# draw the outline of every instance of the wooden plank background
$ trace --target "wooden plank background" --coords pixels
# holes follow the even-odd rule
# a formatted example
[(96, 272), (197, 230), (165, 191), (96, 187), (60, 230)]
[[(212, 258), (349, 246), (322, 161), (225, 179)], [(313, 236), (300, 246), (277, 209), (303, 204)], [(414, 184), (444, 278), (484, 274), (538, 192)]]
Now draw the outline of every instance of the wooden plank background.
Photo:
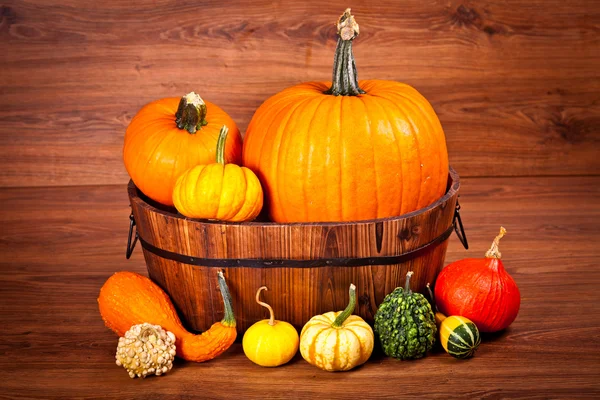
[(402, 81), (414, 86), (432, 102), (445, 129), (452, 164), (462, 176), (595, 175), (600, 169), (600, 1), (588, 0), (433, 1), (429, 0), (300, 2), (294, 1), (143, 1), (11, 0), (0, 3), (0, 187), (124, 184), (128, 179), (121, 157), (123, 137), (127, 124), (142, 105), (160, 97), (179, 96), (192, 89), (226, 109), (244, 132), (256, 107), (273, 93), (306, 80), (329, 80), (335, 44), (334, 21), (350, 5), (362, 30), (354, 45), (360, 79), (378, 78)]

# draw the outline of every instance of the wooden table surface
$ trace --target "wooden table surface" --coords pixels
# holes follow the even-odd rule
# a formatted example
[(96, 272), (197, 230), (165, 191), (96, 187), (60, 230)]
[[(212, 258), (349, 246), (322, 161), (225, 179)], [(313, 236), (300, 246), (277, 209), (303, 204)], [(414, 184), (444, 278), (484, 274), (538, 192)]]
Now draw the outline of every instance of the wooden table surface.
[(463, 362), (438, 351), (419, 361), (399, 361), (376, 354), (364, 366), (347, 373), (327, 373), (308, 365), (299, 355), (288, 365), (273, 369), (260, 368), (246, 359), (238, 343), (216, 360), (199, 364), (178, 361), (167, 376), (133, 380), (113, 362), (118, 338), (102, 324), (96, 301), (99, 288), (110, 274), (121, 269), (146, 273), (140, 247), (129, 261), (124, 258), (129, 212), (125, 185), (0, 189), (0, 316), (0, 369), (2, 373), (0, 398), (54, 399), (107, 397), (123, 399), (146, 398), (177, 399), (200, 398), (386, 398), (390, 397), (459, 398), (600, 398), (600, 269), (598, 265), (600, 233), (600, 177), (533, 177), (525, 178), (464, 178), (461, 195), (462, 212), (471, 248), (464, 251), (456, 237), (452, 236), (446, 261), (483, 255), (501, 224), (509, 231), (501, 245), (506, 266), (520, 287), (522, 298), (521, 313), (506, 332), (486, 336), (475, 358)]

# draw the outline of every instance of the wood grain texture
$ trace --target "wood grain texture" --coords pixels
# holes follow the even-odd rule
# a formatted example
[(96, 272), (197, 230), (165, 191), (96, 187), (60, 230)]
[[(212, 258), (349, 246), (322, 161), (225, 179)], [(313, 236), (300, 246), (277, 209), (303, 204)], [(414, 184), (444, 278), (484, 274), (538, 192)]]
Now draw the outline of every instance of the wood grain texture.
[[(246, 359), (239, 344), (207, 364), (177, 362), (170, 375), (135, 382), (113, 363), (117, 337), (102, 324), (96, 301), (98, 291), (109, 275), (120, 269), (146, 273), (142, 252), (138, 247), (129, 261), (124, 259), (129, 210), (125, 186), (38, 188), (5, 188), (0, 190), (0, 304), (0, 340), (1, 398), (37, 399), (96, 398), (142, 399), (151, 397), (169, 399), (212, 398), (323, 398), (364, 398), (417, 397), (447, 399), (450, 392), (453, 398), (510, 398), (531, 399), (600, 397), (600, 338), (597, 333), (600, 328), (598, 248), (600, 237), (600, 177), (537, 178), (462, 179), (461, 186), (461, 211), (471, 246), (469, 251), (464, 250), (454, 235), (450, 238), (446, 263), (462, 258), (483, 256), (501, 224), (509, 230), (501, 245), (506, 268), (520, 287), (523, 300), (518, 318), (506, 332), (486, 336), (475, 358), (464, 362), (438, 352), (415, 362), (399, 362), (376, 354), (363, 367), (348, 373), (333, 374), (317, 370), (297, 356), (289, 365), (274, 369), (259, 368)], [(332, 391), (331, 387), (344, 387), (342, 391)]]
[[(193, 90), (224, 108), (244, 131), (255, 109), (270, 96), (288, 86), (305, 81), (330, 79), (335, 40), (334, 21), (348, 3), (340, 1), (327, 2), (255, 1), (251, 5), (240, 2), (199, 1), (106, 1), (93, 3), (70, 0), (53, 1), (9, 0), (0, 7), (0, 186), (122, 184), (128, 180), (121, 158), (124, 130), (134, 114), (147, 102)], [(403, 81), (416, 87), (434, 105), (446, 132), (451, 164), (464, 176), (597, 174), (600, 164), (597, 154), (600, 129), (600, 2), (588, 0), (437, 1), (408, 0), (401, 3), (387, 0), (374, 4), (362, 0), (352, 5), (362, 33), (354, 45), (360, 79), (375, 78)]]
[[(430, 206), (402, 217), (347, 223), (222, 223), (191, 220), (176, 213), (157, 208), (145, 200), (132, 182), (127, 186), (138, 235), (141, 239), (149, 276), (168, 293), (189, 327), (199, 331), (208, 330), (213, 323), (223, 318), (224, 310), (217, 283), (217, 271), (222, 270), (227, 278), (236, 311), (237, 329), (240, 336), (255, 322), (263, 318), (265, 310), (254, 302), (256, 290), (262, 286), (267, 286), (266, 301), (270, 301), (276, 314), (299, 329), (313, 316), (333, 310), (342, 311), (348, 303), (348, 288), (351, 283), (356, 284), (358, 301), (355, 313), (372, 324), (378, 306), (391, 291), (403, 285), (407, 271), (414, 271), (410, 287), (416, 291), (423, 291), (427, 283), (433, 284), (442, 266), (448, 244), (446, 240), (435, 242), (451, 228), (460, 186), (458, 175), (452, 170), (446, 194)], [(430, 245), (429, 250), (402, 262), (387, 263), (374, 261), (383, 257), (400, 256)], [(276, 265), (244, 262), (244, 260), (283, 260), (281, 267)], [(173, 254), (194, 258), (188, 262), (180, 262), (171, 258)], [(309, 267), (294, 267), (294, 262), (298, 263), (312, 261)], [(359, 259), (373, 258), (373, 263), (353, 263)], [(227, 262), (217, 266), (206, 263), (215, 260)], [(378, 227), (381, 237), (377, 239)]]

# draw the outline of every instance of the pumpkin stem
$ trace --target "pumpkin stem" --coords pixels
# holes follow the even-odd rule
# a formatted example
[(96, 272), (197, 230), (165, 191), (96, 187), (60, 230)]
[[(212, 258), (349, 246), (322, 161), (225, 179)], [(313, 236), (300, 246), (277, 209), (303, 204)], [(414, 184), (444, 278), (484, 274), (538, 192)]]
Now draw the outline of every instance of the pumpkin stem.
[(236, 323), (234, 314), (233, 309), (231, 296), (226, 282), (222, 271), (218, 271), (218, 281), (221, 294), (223, 299), (225, 312), (223, 320), (221, 322), (224, 326), (235, 327)]
[(359, 35), (359, 27), (351, 13), (351, 9), (347, 8), (337, 23), (337, 32), (339, 36), (337, 43), (333, 66), (332, 85), (330, 89), (325, 92), (325, 94), (352, 96), (367, 93), (359, 87), (358, 82), (356, 66), (352, 50), (352, 41)]
[(270, 316), (269, 325), (274, 326), (276, 323), (274, 319), (274, 312), (271, 306), (268, 304), (264, 302), (260, 301), (260, 293), (264, 290), (268, 290), (266, 286), (261, 286), (258, 290), (256, 294), (256, 302), (260, 305), (268, 309), (270, 314)]
[(499, 250), (499, 242), (502, 237), (506, 234), (506, 229), (503, 227), (500, 228), (500, 233), (496, 236), (489, 250), (486, 252), (485, 257), (488, 258), (492, 258), (501, 259), (501, 253)]
[(337, 328), (341, 327), (345, 321), (353, 312), (355, 308), (356, 302), (356, 294), (355, 292), (356, 288), (354, 284), (351, 284), (349, 290), (349, 296), (350, 298), (349, 303), (345, 310), (341, 313), (340, 313), (332, 324), (332, 327)]
[(194, 92), (190, 92), (181, 98), (175, 115), (176, 119), (176, 124), (179, 129), (185, 129), (191, 134), (193, 134), (204, 126), (208, 124), (206, 120), (207, 108), (205, 103), (199, 95)]
[(221, 164), (225, 164), (225, 160), (224, 153), (226, 140), (228, 133), (228, 129), (226, 125), (222, 125), (224, 126), (221, 128), (217, 142), (216, 157), (216, 162)]
[(414, 272), (413, 271), (409, 271), (406, 276), (405, 291), (406, 295), (407, 294), (413, 293), (412, 292), (410, 288), (410, 279), (412, 276)]

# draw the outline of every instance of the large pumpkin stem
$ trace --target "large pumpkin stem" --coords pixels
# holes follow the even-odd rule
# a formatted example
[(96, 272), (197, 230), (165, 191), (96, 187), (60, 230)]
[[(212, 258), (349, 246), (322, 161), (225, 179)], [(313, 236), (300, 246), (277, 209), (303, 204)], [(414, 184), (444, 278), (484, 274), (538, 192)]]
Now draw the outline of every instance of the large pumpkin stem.
[(220, 322), (225, 326), (234, 327), (236, 326), (236, 322), (233, 310), (232, 301), (230, 293), (222, 271), (218, 271), (218, 281), (221, 294), (223, 299), (225, 312), (224, 319)]
[(355, 292), (356, 288), (354, 284), (351, 284), (349, 290), (350, 299), (348, 305), (344, 311), (338, 315), (334, 322), (332, 323), (332, 327), (337, 328), (341, 327), (346, 319), (352, 314), (355, 308), (356, 302), (356, 296)]
[(185, 129), (191, 134), (193, 134), (204, 126), (208, 124), (206, 120), (207, 108), (205, 103), (199, 95), (194, 92), (190, 92), (181, 98), (178, 108), (175, 115), (176, 119), (176, 124), (179, 129)]
[(260, 293), (264, 290), (268, 290), (266, 286), (261, 286), (258, 290), (256, 294), (256, 302), (260, 305), (268, 309), (270, 314), (270, 316), (269, 325), (273, 326), (276, 324), (274, 318), (274, 312), (271, 306), (268, 304), (264, 302), (260, 301)]
[(324, 93), (326, 94), (352, 96), (367, 93), (358, 86), (358, 81), (355, 61), (352, 50), (352, 41), (359, 35), (359, 27), (351, 13), (351, 9), (347, 8), (340, 18), (337, 24), (337, 30), (339, 36), (335, 53), (331, 88)]
[(503, 227), (500, 228), (500, 233), (496, 236), (489, 250), (486, 252), (485, 256), (486, 258), (490, 258), (501, 259), (501, 253), (499, 250), (499, 242), (502, 237), (506, 234), (506, 229)]

